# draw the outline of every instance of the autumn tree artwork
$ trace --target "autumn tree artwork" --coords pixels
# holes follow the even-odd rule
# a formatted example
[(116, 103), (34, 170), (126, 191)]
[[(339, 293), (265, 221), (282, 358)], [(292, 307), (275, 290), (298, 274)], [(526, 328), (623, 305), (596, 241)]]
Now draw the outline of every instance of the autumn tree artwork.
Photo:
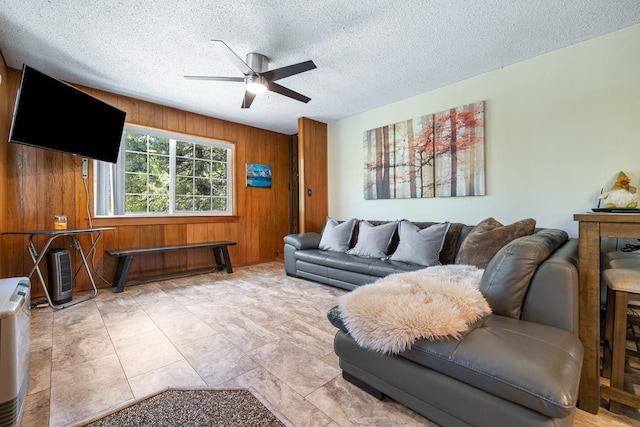
[(484, 152), (484, 102), (481, 101), (448, 110), (435, 114), (435, 148), (436, 154), (435, 177), (435, 192), (437, 197), (474, 196), (485, 195)]
[(482, 101), (433, 114), (423, 116), (365, 131), (364, 136), (364, 195), (366, 200), (404, 198), (417, 198), (484, 195), (484, 102)]
[(365, 170), (365, 186), (364, 191), (365, 199), (415, 198), (434, 197), (434, 179), (433, 144), (434, 134), (433, 115), (426, 115), (397, 123), (365, 131), (364, 136)]

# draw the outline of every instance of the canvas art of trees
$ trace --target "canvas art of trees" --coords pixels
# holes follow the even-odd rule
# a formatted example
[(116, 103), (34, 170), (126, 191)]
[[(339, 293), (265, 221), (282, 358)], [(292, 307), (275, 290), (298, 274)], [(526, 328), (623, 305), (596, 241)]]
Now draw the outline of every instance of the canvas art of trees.
[(484, 176), (484, 102), (481, 101), (434, 114), (423, 116), (365, 131), (364, 136), (364, 195), (367, 200), (379, 199), (439, 197), (485, 195)]
[(457, 196), (476, 196), (485, 194), (484, 155), (484, 102), (477, 102), (448, 110), (435, 114), (435, 134), (436, 166), (435, 170), (436, 192), (436, 197)]

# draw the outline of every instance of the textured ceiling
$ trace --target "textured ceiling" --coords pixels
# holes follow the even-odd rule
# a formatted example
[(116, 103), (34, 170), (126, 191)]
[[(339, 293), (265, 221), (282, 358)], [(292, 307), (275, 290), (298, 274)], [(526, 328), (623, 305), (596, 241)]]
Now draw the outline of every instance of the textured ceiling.
[[(330, 122), (406, 98), (640, 22), (640, 0), (400, 0), (316, 0), (235, 0), (231, 1), (191, 0), (5, 0), (0, 2), (0, 49), (9, 67), (21, 69), (23, 62), (56, 78), (228, 120), (289, 134), (297, 133), (297, 118), (303, 116), (326, 122)], [(222, 46), (209, 40), (222, 38), (243, 60), (248, 52), (258, 52), (270, 58), (270, 69), (312, 59), (319, 68), (278, 82), (313, 99), (307, 105), (274, 93), (258, 95), (250, 109), (241, 109), (244, 86), (240, 83), (186, 80), (183, 75), (243, 76), (226, 57)]]

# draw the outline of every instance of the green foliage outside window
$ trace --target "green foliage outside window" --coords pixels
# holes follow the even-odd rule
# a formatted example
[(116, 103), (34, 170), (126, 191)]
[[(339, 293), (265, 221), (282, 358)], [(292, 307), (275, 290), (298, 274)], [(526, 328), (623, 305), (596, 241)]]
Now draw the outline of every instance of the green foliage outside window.
[[(157, 214), (207, 212), (228, 212), (228, 175), (229, 148), (221, 147), (133, 132), (126, 132), (124, 144), (124, 208), (125, 214)], [(172, 181), (172, 160), (175, 161), (175, 177)], [(172, 184), (173, 188), (174, 205), (172, 209)]]

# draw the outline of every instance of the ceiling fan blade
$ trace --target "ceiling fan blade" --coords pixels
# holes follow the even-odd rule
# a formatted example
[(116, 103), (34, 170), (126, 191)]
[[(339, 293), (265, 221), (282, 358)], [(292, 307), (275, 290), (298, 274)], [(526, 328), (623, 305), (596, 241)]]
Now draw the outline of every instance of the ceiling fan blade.
[(221, 40), (213, 40), (211, 41), (222, 43), (227, 49), (227, 56), (240, 71), (245, 75), (252, 75), (256, 72), (250, 68), (227, 44)]
[(261, 73), (260, 74), (270, 82), (274, 81), (294, 75), (317, 68), (313, 61), (309, 60), (304, 62), (283, 67)]
[(245, 91), (244, 97), (242, 105), (242, 108), (249, 108), (251, 105), (256, 95), (257, 94), (247, 91)]
[(219, 81), (228, 82), (244, 82), (244, 78), (242, 77), (226, 77), (204, 76), (184, 76), (186, 79), (197, 80)]
[(312, 99), (299, 93), (278, 84), (273, 82), (269, 83), (268, 90), (288, 97), (302, 102), (307, 103)]

